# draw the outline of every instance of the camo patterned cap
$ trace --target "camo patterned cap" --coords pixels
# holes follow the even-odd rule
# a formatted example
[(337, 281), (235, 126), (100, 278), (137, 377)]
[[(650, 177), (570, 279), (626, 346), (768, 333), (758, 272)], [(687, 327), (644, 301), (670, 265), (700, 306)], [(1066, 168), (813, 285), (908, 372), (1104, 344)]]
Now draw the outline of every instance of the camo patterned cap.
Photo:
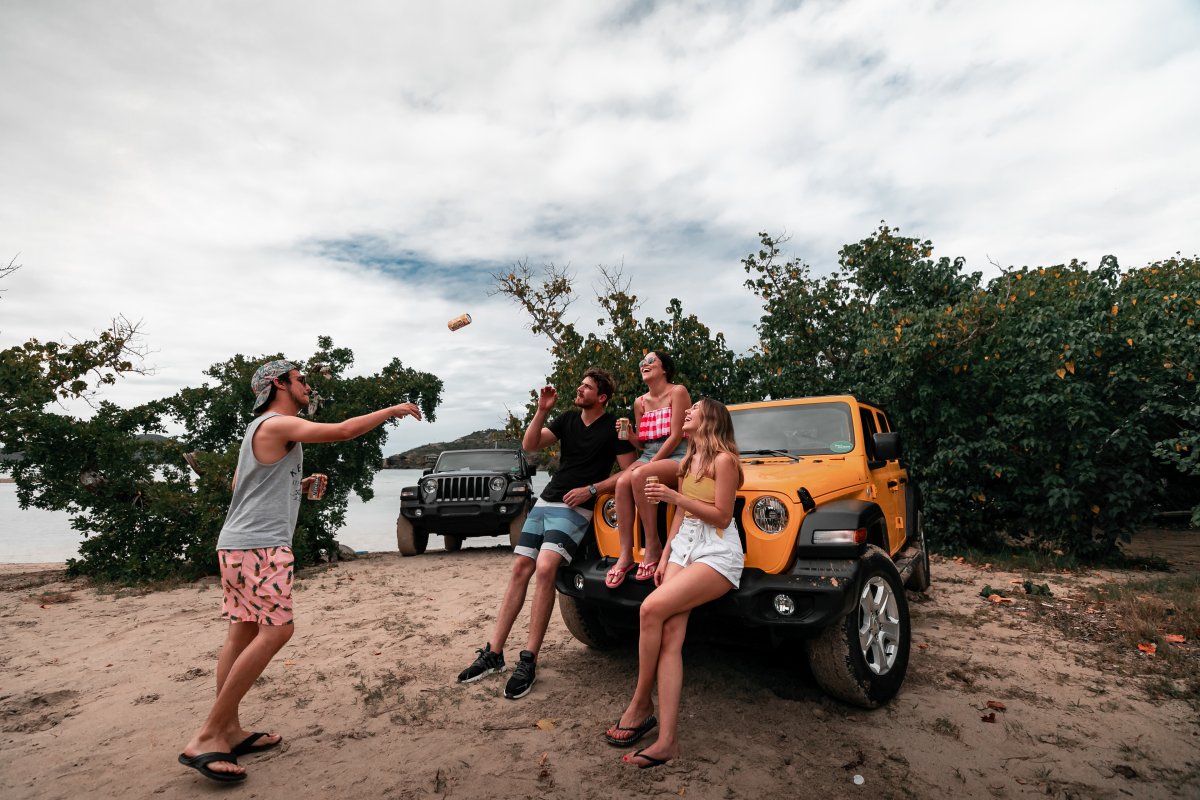
[(299, 370), (298, 366), (288, 360), (273, 360), (262, 365), (257, 369), (251, 381), (251, 389), (257, 397), (251, 412), (256, 413), (267, 404), (274, 379), (287, 375), (293, 369)]

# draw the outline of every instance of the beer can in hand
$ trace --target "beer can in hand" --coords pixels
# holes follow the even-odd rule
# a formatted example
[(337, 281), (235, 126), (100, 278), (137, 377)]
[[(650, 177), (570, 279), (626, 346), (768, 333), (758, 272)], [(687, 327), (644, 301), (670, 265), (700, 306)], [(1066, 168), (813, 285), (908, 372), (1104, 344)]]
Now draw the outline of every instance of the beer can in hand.
[(327, 475), (319, 473), (315, 473), (309, 477), (313, 479), (309, 487), (307, 496), (309, 500), (319, 500), (323, 497), (327, 484)]
[(623, 440), (629, 440), (630, 436), (631, 423), (628, 418), (622, 418), (618, 420), (618, 439)]
[(465, 313), (447, 322), (448, 327), (451, 331), (455, 331), (470, 324), (472, 320), (470, 314)]
[[(651, 475), (646, 477), (645, 482), (647, 488), (652, 484), (660, 484), (660, 478), (656, 475)], [(657, 505), (659, 501), (656, 499), (650, 499), (650, 503)]]

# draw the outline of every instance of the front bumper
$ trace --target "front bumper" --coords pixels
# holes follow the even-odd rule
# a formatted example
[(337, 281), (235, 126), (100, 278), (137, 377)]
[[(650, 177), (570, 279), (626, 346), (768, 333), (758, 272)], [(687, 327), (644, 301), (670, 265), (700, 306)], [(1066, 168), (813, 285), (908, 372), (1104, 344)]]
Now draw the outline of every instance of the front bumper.
[[(739, 588), (700, 608), (698, 612), (731, 621), (745, 628), (768, 628), (781, 635), (809, 635), (838, 621), (851, 610), (859, 594), (860, 564), (859, 559), (799, 559), (788, 573), (772, 574), (748, 567), (743, 572)], [(591, 558), (578, 560), (560, 569), (555, 583), (560, 593), (579, 599), (601, 611), (613, 622), (636, 620), (637, 609), (654, 588), (653, 581), (640, 582), (633, 579), (633, 573), (615, 590), (605, 586), (605, 574), (616, 560), (609, 558)], [(775, 597), (782, 594), (791, 599), (795, 609), (790, 615), (780, 614), (775, 607)]]
[(421, 503), (405, 501), (401, 504), (400, 515), (415, 527), (438, 533), (461, 536), (472, 535), (493, 535), (499, 532), (506, 532), (511, 521), (527, 511), (531, 505), (529, 497), (508, 497), (499, 501)]

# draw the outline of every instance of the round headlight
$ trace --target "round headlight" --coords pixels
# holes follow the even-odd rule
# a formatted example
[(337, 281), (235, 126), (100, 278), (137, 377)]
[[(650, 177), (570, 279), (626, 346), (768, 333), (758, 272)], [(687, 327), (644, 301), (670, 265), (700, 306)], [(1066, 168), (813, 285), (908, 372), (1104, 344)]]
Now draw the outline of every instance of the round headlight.
[(501, 476), (496, 476), (491, 479), (490, 484), (490, 488), (492, 492), (497, 493), (502, 492), (505, 488), (507, 483), (505, 478)]
[(604, 504), (602, 508), (602, 516), (606, 524), (612, 528), (616, 528), (618, 523), (615, 498), (609, 498)]
[(776, 534), (781, 532), (786, 528), (788, 521), (788, 509), (778, 498), (765, 496), (758, 499), (754, 504), (752, 510), (752, 518), (757, 527), (765, 533)]
[(422, 486), (423, 491), (428, 494), (433, 494), (436, 490), (437, 484), (436, 479), (431, 478), (423, 481)]

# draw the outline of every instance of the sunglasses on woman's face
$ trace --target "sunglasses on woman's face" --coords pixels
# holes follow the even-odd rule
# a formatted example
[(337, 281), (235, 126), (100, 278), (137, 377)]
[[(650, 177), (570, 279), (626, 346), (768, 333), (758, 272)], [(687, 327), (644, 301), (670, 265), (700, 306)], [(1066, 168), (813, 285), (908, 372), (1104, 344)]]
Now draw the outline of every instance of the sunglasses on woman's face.
[(646, 366), (651, 365), (657, 362), (658, 360), (655, 354), (651, 353), (642, 359), (639, 363), (639, 368)]

